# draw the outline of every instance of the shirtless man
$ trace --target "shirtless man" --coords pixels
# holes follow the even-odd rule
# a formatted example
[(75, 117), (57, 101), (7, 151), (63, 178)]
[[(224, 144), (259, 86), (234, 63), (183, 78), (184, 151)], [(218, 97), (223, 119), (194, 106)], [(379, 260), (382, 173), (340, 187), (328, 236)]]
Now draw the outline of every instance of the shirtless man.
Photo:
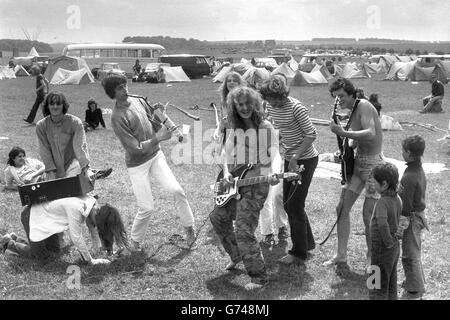
[(368, 249), (367, 254), (367, 264), (370, 265), (370, 247), (371, 241), (370, 236), (369, 225), (372, 212), (376, 201), (379, 196), (376, 192), (374, 186), (374, 180), (370, 173), (372, 168), (383, 161), (382, 150), (382, 132), (380, 120), (376, 109), (370, 102), (364, 99), (356, 99), (356, 90), (351, 81), (343, 78), (339, 78), (331, 84), (330, 89), (332, 96), (340, 98), (340, 108), (352, 110), (357, 103), (357, 107), (352, 117), (351, 128), (347, 131), (340, 126), (331, 121), (330, 126), (331, 131), (337, 135), (351, 139), (350, 144), (355, 150), (355, 162), (353, 174), (351, 178), (343, 187), (339, 203), (336, 208), (337, 213), (340, 217), (337, 224), (338, 246), (337, 254), (329, 261), (324, 264), (329, 265), (335, 265), (339, 267), (347, 267), (347, 248), (350, 231), (350, 212), (353, 206), (363, 189), (365, 188), (365, 199), (363, 207), (363, 218), (365, 229), (366, 240)]

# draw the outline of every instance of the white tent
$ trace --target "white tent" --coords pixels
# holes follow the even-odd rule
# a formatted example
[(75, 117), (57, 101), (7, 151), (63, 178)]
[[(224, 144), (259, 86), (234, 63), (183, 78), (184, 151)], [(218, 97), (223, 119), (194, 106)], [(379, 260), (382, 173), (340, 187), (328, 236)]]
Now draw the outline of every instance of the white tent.
[(391, 67), (385, 79), (386, 80), (398, 80), (407, 81), (410, 76), (410, 74), (413, 70), (416, 63), (416, 61), (412, 61), (408, 62), (395, 62)]
[(30, 74), (26, 71), (22, 65), (16, 65), (14, 68), (14, 72), (16, 76), (30, 76)]
[(165, 82), (189, 82), (191, 81), (184, 71), (181, 66), (174, 67), (166, 66), (161, 66), (162, 69), (164, 73), (164, 78)]
[(317, 72), (315, 71), (320, 71), (325, 78), (325, 79), (329, 80), (329, 79), (333, 78), (333, 77), (326, 66), (324, 65), (316, 64), (313, 69), (312, 69), (310, 73)]
[(15, 57), (11, 60), (17, 65), (25, 65), (29, 66), (32, 65), (32, 62), (35, 57), (39, 57), (39, 55), (34, 47), (32, 47), (27, 57)]
[(291, 59), (289, 60), (287, 64), (289, 65), (289, 66), (294, 72), (298, 70), (299, 63), (298, 65), (298, 63), (291, 55)]
[(232, 66), (226, 66), (222, 68), (218, 74), (214, 77), (212, 81), (215, 82), (223, 82), (227, 74), (232, 71)]
[(13, 69), (8, 67), (9, 66), (0, 66), (0, 80), (5, 79), (9, 79), (16, 78), (15, 74)]
[(355, 63), (346, 63), (342, 71), (339, 75), (341, 77), (348, 79), (354, 79), (371, 78), (371, 75), (364, 68), (361, 70), (357, 67)]
[(40, 56), (36, 50), (35, 47), (32, 47), (28, 55), (29, 56), (33, 57), (37, 57)]
[(293, 78), (295, 75), (295, 71), (292, 70), (287, 64), (283, 62), (283, 63), (271, 72), (272, 76), (274, 74), (280, 73), (283, 74), (288, 78)]
[(315, 85), (328, 84), (328, 82), (320, 71), (316, 71), (309, 73), (303, 72), (299, 70), (295, 72), (297, 73), (296, 74), (291, 83), (291, 86), (302, 86)]
[(94, 83), (95, 81), (93, 76), (89, 69), (85, 68), (73, 71), (67, 70), (62, 68), (58, 68), (50, 80), (50, 84), (55, 85), (78, 84), (83, 84)]

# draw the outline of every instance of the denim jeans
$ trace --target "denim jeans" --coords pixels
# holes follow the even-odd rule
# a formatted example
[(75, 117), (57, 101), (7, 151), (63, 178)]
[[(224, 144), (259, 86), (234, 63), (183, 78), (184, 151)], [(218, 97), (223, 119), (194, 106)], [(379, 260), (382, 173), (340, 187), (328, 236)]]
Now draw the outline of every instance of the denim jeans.
[(27, 122), (32, 123), (34, 120), (40, 105), (44, 100), (45, 99), (45, 95), (42, 93), (38, 93), (35, 101), (31, 109), (29, 114), (26, 119)]
[[(306, 260), (307, 256), (307, 251), (315, 249), (315, 242), (309, 221), (305, 211), (305, 203), (309, 188), (316, 168), (318, 163), (318, 157), (308, 159), (298, 160), (297, 163), (299, 166), (303, 164), (305, 169), (301, 174), (301, 185), (287, 180), (283, 180), (283, 197), (285, 210), (288, 214), (288, 218), (292, 243), (292, 247), (288, 252), (288, 253), (301, 259)], [(288, 172), (289, 161), (285, 161), (285, 172)]]
[(406, 291), (423, 293), (425, 292), (424, 283), (425, 282), (421, 259), (421, 233), (425, 226), (423, 215), (415, 213), (413, 213), (410, 218), (410, 223), (408, 228), (404, 232), (402, 242), (402, 263), (406, 279), (404, 285)]
[(394, 246), (388, 249), (384, 244), (381, 238), (372, 239), (371, 262), (372, 266), (378, 266), (380, 269), (380, 288), (371, 290), (369, 292), (369, 298), (372, 300), (397, 300), (398, 297), (397, 292), (397, 265), (399, 258), (399, 244), (398, 240), (394, 238)]

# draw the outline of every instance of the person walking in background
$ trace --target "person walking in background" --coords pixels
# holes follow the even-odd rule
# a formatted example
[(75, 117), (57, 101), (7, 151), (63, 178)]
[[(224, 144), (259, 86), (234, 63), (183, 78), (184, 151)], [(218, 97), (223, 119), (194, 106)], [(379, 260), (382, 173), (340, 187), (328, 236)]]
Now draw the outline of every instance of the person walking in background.
[(36, 90), (35, 88), (36, 95), (36, 99), (30, 111), (29, 115), (25, 118), (23, 120), (31, 125), (34, 121), (35, 117), (40, 105), (44, 100), (45, 99), (45, 95), (48, 91), (48, 82), (46, 78), (41, 74), (41, 70), (39, 66), (35, 65), (30, 70), (32, 75), (36, 77)]
[(376, 202), (370, 222), (371, 244), (371, 262), (373, 266), (378, 266), (380, 271), (380, 288), (370, 289), (369, 296), (371, 300), (397, 300), (397, 265), (400, 253), (399, 242), (396, 236), (399, 224), (399, 220), (402, 209), (402, 202), (397, 192), (399, 176), (398, 170), (396, 166), (390, 163), (384, 163), (376, 166), (372, 171), (375, 182), (375, 188), (381, 197)]
[(423, 156), (425, 148), (425, 140), (418, 135), (408, 137), (402, 141), (402, 154), (407, 166), (401, 179), (399, 193), (403, 203), (402, 215), (408, 222), (405, 226), (402, 238), (402, 263), (405, 276), (405, 280), (403, 284), (406, 294), (406, 299), (421, 299), (425, 289), (425, 280), (421, 258), (421, 234), (424, 229), (428, 230), (428, 226), (424, 211), (426, 207), (425, 197), (427, 182), (425, 173), (422, 167), (421, 157)]
[(280, 259), (280, 263), (288, 265), (293, 264), (304, 264), (310, 250), (315, 249), (315, 241), (305, 209), (306, 199), (313, 175), (318, 163), (318, 153), (313, 143), (317, 136), (316, 128), (312, 124), (305, 106), (299, 101), (289, 96), (289, 90), (286, 77), (280, 74), (271, 76), (262, 86), (260, 90), (262, 96), (269, 104), (268, 109), (270, 117), (273, 121), (275, 129), (279, 129), (281, 144), (284, 150), (284, 172), (297, 172), (303, 164), (302, 180), (300, 185), (286, 180), (283, 181), (283, 195), (284, 207), (288, 216), (292, 246), (287, 255)]
[(83, 124), (84, 130), (87, 131), (94, 130), (101, 124), (103, 128), (106, 128), (105, 123), (103, 119), (102, 112), (101, 108), (98, 108), (98, 106), (95, 100), (91, 99), (88, 102), (87, 107), (88, 107), (85, 112), (85, 121)]

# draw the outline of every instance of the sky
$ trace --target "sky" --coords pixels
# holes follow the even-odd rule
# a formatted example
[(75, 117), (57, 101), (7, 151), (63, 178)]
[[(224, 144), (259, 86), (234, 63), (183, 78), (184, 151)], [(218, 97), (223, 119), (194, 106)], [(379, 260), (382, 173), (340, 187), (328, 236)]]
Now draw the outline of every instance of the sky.
[(446, 0), (261, 0), (0, 0), (0, 38), (25, 39), (24, 30), (35, 40), (49, 43), (64, 42), (76, 43), (85, 42), (121, 42), (125, 36), (165, 36), (212, 41), (235, 40), (309, 40), (316, 37), (377, 38), (429, 41), (450, 41), (450, 1)]

